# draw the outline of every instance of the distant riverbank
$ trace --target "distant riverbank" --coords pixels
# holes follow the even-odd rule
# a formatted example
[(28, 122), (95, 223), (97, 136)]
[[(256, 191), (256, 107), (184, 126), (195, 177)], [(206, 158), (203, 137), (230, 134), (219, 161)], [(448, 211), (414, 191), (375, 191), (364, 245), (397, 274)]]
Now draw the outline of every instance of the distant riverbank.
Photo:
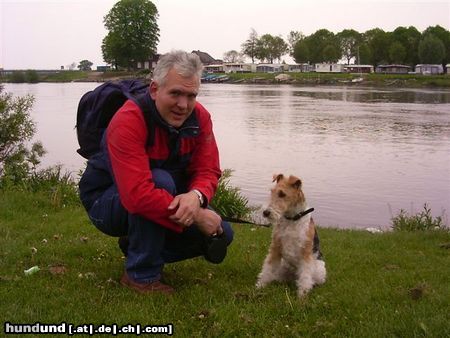
[[(444, 88), (450, 88), (450, 75), (428, 75), (406, 74), (380, 74), (376, 73), (368, 74), (328, 73), (320, 73), (310, 72), (308, 73), (283, 73), (283, 77), (278, 73), (249, 73), (237, 74), (239, 73), (228, 74), (214, 81), (214, 79), (209, 82), (224, 83), (241, 83), (250, 84), (254, 83), (261, 84), (280, 84), (317, 85), (337, 85), (395, 87), (418, 88), (435, 88), (439, 87)], [(119, 71), (101, 72), (89, 71), (91, 72), (75, 71), (62, 71), (56, 73), (42, 74), (30, 81), (21, 81), (24, 82), (101, 82), (129, 78), (141, 78), (147, 81), (150, 77), (148, 71), (129, 72)], [(0, 82), (17, 82), (9, 75), (1, 77)]]

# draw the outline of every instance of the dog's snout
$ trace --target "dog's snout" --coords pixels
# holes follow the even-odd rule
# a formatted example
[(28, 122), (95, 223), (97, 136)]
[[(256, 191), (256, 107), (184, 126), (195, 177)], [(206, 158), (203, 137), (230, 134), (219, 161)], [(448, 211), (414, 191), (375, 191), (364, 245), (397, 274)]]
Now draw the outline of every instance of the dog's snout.
[(267, 209), (263, 211), (263, 216), (265, 217), (269, 217), (271, 213), (270, 210)]

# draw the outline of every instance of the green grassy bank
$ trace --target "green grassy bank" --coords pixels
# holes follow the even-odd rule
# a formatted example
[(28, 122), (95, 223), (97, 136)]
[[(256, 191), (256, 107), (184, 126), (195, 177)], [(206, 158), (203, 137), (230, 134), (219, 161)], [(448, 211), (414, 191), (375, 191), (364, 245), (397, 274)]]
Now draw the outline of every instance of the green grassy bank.
[[(430, 75), (400, 74), (396, 75), (390, 74), (352, 74), (330, 73), (312, 73), (284, 73), (290, 76), (290, 80), (278, 81), (275, 77), (280, 73), (265, 73), (227, 74), (229, 80), (225, 83), (266, 84), (276, 84), (283, 83), (303, 85), (339, 85), (393, 87), (420, 88), (450, 88), (450, 75)], [(98, 72), (68, 71), (62, 71), (58, 73), (39, 76), (38, 82), (69, 82), (73, 81), (84, 82), (101, 82), (113, 79), (136, 78), (148, 78), (148, 71), (129, 72), (121, 71)], [(0, 82), (11, 82), (11, 76), (4, 76)], [(352, 82), (352, 80), (361, 77), (364, 79), (360, 82)]]
[[(427, 76), (408, 74), (403, 75), (401, 74), (396, 75), (390, 74), (378, 74), (374, 73), (368, 74), (320, 73), (284, 73), (289, 75), (290, 79), (284, 81), (280, 81), (276, 79), (277, 74), (258, 73), (242, 74), (229, 74), (230, 82), (245, 83), (263, 83), (274, 84), (283, 83), (305, 85), (326, 85), (365, 86), (418, 88), (425, 87), (435, 87), (450, 88), (450, 76), (446, 75)], [(362, 77), (362, 82), (353, 82), (351, 81)]]
[[(2, 325), (0, 335), (4, 334), (3, 323), (68, 323), (76, 325), (87, 324), (173, 324), (174, 335), (180, 337), (239, 336), (287, 337), (450, 337), (449, 315), (450, 301), (450, 254), (449, 250), (450, 234), (442, 231), (414, 232), (395, 232), (372, 234), (368, 232), (319, 228), (322, 248), (328, 271), (328, 279), (324, 285), (315, 289), (303, 300), (297, 299), (294, 285), (274, 284), (262, 290), (256, 290), (254, 284), (267, 250), (270, 239), (270, 229), (235, 224), (235, 238), (225, 262), (219, 265), (208, 264), (201, 258), (169, 265), (165, 268), (165, 280), (178, 291), (172, 296), (142, 296), (120, 286), (118, 281), (123, 269), (124, 260), (114, 238), (106, 237), (92, 227), (81, 207), (56, 207), (57, 203), (38, 194), (0, 190), (0, 313)], [(42, 270), (25, 277), (24, 270), (36, 265)]]

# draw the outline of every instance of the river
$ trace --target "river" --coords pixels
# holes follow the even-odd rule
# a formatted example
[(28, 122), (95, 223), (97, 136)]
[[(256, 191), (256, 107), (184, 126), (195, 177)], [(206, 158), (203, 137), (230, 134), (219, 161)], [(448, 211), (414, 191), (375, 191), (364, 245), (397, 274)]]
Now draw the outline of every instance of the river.
[[(240, 188), (243, 195), (248, 198), (251, 205), (264, 205), (267, 201), (273, 173), (294, 174), (302, 179), (304, 191), (309, 202), (315, 209), (313, 217), (320, 226), (350, 228), (375, 227), (388, 230), (392, 219), (401, 209), (414, 213), (422, 211), (426, 202), (435, 217), (443, 215), (447, 225), (450, 206), (450, 91), (446, 89), (419, 89), (325, 86), (311, 87), (284, 85), (202, 84), (198, 99), (211, 113), (221, 158), (221, 167), (233, 169), (232, 184)], [(74, 127), (78, 102), (83, 93), (96, 87), (99, 83), (40, 83), (36, 84), (5, 84), (5, 91), (18, 95), (32, 94), (36, 99), (31, 116), (37, 124), (35, 139), (42, 141), (48, 153), (43, 160), (43, 165), (63, 164), (66, 169), (75, 172), (84, 167), (84, 160), (76, 153), (77, 143)]]

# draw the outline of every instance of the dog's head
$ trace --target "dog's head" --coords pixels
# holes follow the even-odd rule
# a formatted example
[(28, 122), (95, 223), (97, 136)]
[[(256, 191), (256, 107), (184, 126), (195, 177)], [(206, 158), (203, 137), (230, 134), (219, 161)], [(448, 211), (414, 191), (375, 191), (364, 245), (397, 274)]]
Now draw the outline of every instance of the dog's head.
[(291, 216), (298, 212), (299, 209), (303, 209), (306, 205), (305, 197), (302, 190), (302, 182), (298, 177), (290, 175), (288, 178), (282, 174), (275, 174), (273, 177), (273, 182), (276, 182), (274, 187), (271, 190), (271, 198), (268, 207), (263, 212), (263, 216), (272, 221), (276, 221), (282, 216)]

